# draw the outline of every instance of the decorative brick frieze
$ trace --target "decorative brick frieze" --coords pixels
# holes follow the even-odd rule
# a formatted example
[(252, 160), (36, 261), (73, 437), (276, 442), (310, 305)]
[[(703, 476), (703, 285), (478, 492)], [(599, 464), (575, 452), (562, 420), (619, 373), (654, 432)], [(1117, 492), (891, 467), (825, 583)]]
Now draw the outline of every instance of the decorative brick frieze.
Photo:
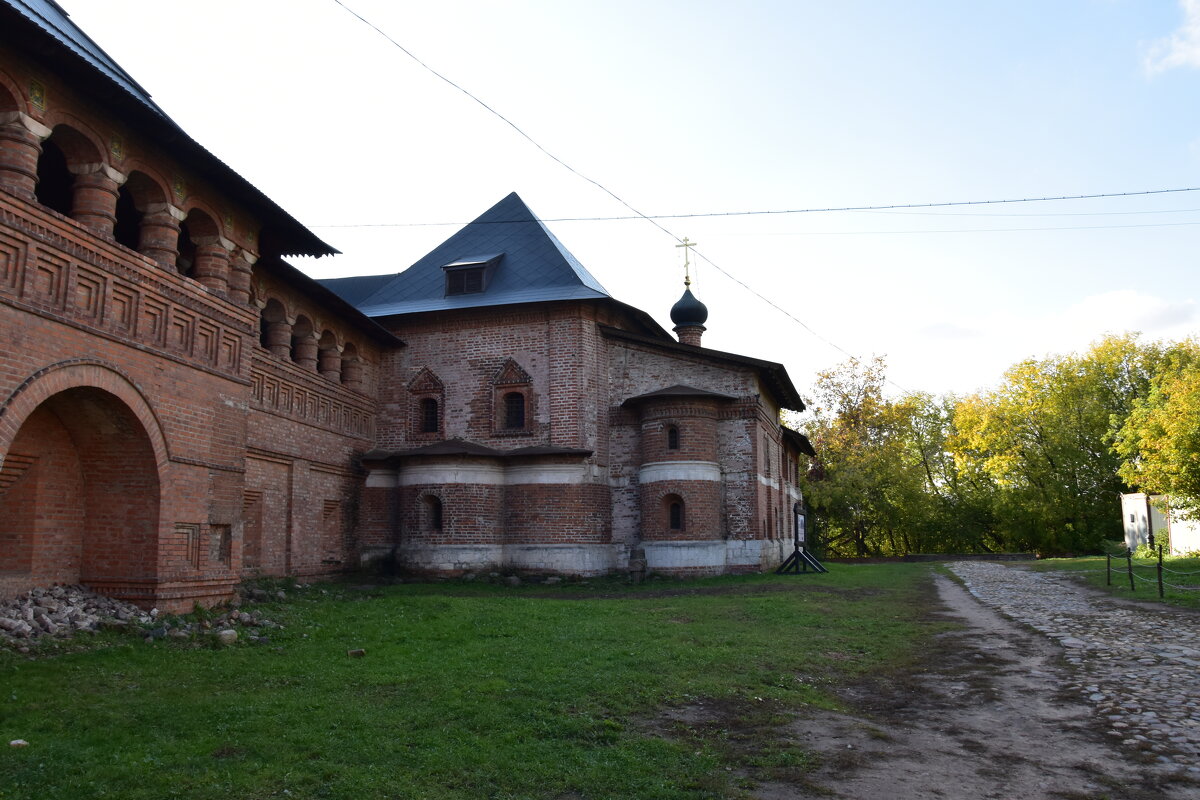
[(320, 380), (319, 377), (288, 363), (276, 361), (256, 352), (251, 373), (251, 404), (256, 409), (360, 439), (371, 440), (374, 435), (375, 407), (360, 395)]

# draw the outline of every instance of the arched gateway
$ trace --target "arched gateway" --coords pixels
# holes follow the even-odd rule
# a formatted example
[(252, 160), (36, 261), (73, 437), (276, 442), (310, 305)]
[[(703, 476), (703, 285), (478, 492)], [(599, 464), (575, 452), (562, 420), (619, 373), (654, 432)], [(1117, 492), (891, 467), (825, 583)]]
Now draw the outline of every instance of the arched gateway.
[(94, 362), (72, 362), (46, 368), (27, 380), (0, 407), (0, 594), (9, 594), (52, 583), (83, 583), (103, 593), (140, 600), (157, 580), (161, 470), (167, 460), (166, 446), (155, 416), (137, 388), (116, 370)]

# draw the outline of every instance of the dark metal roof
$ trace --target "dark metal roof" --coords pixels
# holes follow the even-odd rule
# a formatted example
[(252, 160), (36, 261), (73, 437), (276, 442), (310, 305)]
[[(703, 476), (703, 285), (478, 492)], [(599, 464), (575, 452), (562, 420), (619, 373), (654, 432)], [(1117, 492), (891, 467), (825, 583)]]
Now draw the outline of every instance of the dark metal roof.
[(322, 279), (318, 281), (323, 287), (337, 295), (348, 304), (358, 307), (359, 303), (396, 277), (396, 273), (379, 275), (357, 276), (340, 278)]
[(623, 406), (632, 405), (649, 400), (672, 397), (704, 397), (726, 401), (732, 401), (738, 398), (725, 394), (678, 384), (673, 386), (629, 398), (622, 403)]
[(262, 241), (268, 242), (282, 255), (303, 255), (318, 256), (336, 254), (337, 250), (321, 240), (260, 191), (190, 137), (153, 101), (148, 93), (69, 18), (68, 13), (54, 0), (0, 0), (0, 34), (8, 44), (22, 48), (70, 81), (83, 95), (112, 108), (115, 115), (127, 117), (131, 126), (165, 150), (182, 164), (258, 216), (263, 224)]
[(778, 363), (721, 351), (689, 345), (634, 333), (605, 325), (599, 325), (601, 332), (606, 337), (625, 340), (683, 355), (728, 362), (751, 368), (755, 370), (783, 408), (796, 411), (803, 411), (805, 407), (784, 366)]
[[(418, 261), (367, 296), (353, 302), (367, 316), (378, 317), (420, 312), (550, 301), (610, 298), (609, 294), (534, 214), (516, 193), (512, 193)], [(502, 255), (483, 292), (446, 296), (446, 276), (443, 267), (476, 257), (481, 253)], [(328, 287), (338, 293), (355, 291), (367, 285), (349, 283)]]
[(89, 37), (69, 20), (69, 15), (58, 3), (51, 0), (4, 0), (14, 9), (72, 51), (97, 71), (103, 74), (134, 98), (165, 120), (169, 120), (168, 116), (151, 98), (148, 92), (144, 89)]
[(784, 439), (801, 452), (805, 453), (811, 457), (816, 457), (816, 452), (808, 438), (802, 434), (785, 427), (783, 427), (782, 432)]

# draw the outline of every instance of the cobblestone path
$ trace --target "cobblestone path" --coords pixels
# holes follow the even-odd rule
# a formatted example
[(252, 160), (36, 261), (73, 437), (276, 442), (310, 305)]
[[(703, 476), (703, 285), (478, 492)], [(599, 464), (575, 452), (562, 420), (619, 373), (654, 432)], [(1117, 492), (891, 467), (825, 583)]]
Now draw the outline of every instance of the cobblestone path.
[(1057, 641), (1064, 649), (1071, 682), (1067, 688), (1079, 692), (1096, 710), (1114, 743), (1151, 755), (1166, 770), (1200, 777), (1200, 615), (1193, 611), (1116, 600), (1083, 586), (1068, 576), (985, 562), (954, 562), (949, 567), (981, 602)]

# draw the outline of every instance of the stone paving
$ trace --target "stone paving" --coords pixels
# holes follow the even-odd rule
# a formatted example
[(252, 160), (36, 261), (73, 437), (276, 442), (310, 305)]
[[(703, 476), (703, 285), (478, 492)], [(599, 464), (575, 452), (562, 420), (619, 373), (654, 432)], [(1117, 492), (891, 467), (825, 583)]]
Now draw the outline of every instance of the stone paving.
[(1200, 614), (1167, 606), (1139, 605), (1115, 601), (1060, 573), (1044, 573), (987, 562), (956, 562), (948, 565), (974, 596), (988, 606), (1047, 635), (1062, 645), (1069, 668), (1066, 689), (1079, 692), (1094, 708), (1115, 743), (1149, 755), (1167, 768), (1200, 777)]

